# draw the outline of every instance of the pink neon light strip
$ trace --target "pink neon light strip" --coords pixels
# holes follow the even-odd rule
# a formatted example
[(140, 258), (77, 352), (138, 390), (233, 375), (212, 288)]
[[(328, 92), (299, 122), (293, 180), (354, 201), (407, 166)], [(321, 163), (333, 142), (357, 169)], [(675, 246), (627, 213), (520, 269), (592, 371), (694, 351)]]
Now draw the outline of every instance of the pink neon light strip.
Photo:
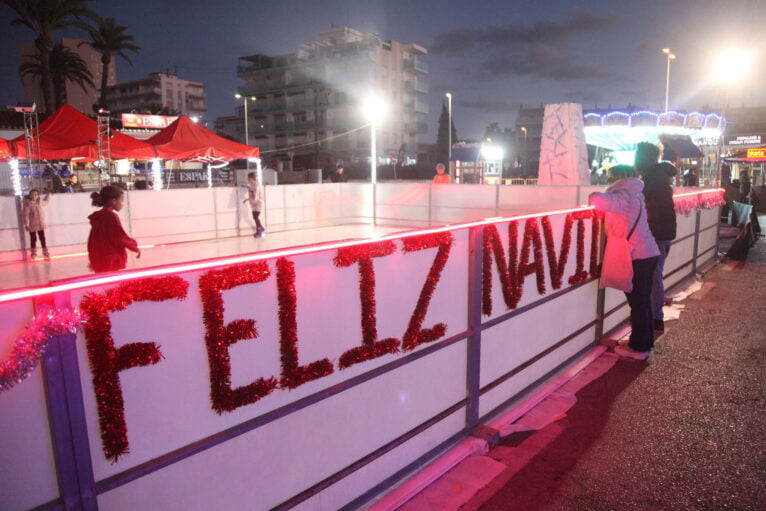
[(351, 246), (405, 238), (420, 235), (465, 229), (477, 226), (551, 215), (564, 214), (593, 208), (589, 206), (509, 217), (499, 217), (402, 233), (394, 233), (368, 239), (358, 239), (301, 247), (296, 247), (240, 256), (212, 259), (132, 271), (82, 277), (58, 284), (41, 287), (16, 290), (0, 294), (0, 303), (55, 293), (104, 285), (148, 277), (202, 270), (215, 267), (318, 252)]
[[(60, 259), (70, 258), (74, 257), (87, 256), (89, 252), (78, 252), (62, 254), (54, 255), (50, 257), (51, 260)], [(150, 245), (139, 245), (140, 249), (152, 248), (158, 245), (148, 244)], [(39, 256), (32, 260), (44, 260), (44, 256)], [(10, 263), (15, 263), (18, 261), (7, 261)]]

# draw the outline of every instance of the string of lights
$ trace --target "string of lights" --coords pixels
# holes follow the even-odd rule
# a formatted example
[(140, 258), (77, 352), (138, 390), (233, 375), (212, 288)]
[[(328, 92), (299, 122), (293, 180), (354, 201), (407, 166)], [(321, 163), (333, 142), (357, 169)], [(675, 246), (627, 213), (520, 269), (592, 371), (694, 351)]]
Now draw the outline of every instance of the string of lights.
[(262, 151), (261, 150), (261, 154), (266, 154), (291, 150), (307, 147), (318, 144), (341, 137), (345, 136), (363, 129), (369, 128), (370, 123), (364, 125), (342, 133), (314, 141), (302, 144), (272, 150)]

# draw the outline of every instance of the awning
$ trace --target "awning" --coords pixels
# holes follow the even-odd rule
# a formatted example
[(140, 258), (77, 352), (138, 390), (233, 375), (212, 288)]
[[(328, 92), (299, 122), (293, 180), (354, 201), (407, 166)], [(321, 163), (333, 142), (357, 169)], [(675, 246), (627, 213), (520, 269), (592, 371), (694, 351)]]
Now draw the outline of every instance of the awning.
[(1, 161), (11, 158), (11, 152), (9, 143), (6, 139), (0, 138), (0, 161)]
[[(99, 159), (98, 142), (98, 125), (96, 121), (78, 111), (66, 104), (38, 125), (39, 151), (34, 152), (33, 157), (42, 159), (55, 160), (79, 159), (83, 161), (95, 161)], [(142, 160), (148, 160), (155, 157), (154, 149), (151, 145), (115, 131), (110, 131), (109, 146), (109, 154), (112, 159), (122, 159), (126, 158)], [(9, 142), (15, 156), (19, 158), (26, 158), (26, 143), (24, 134)]]
[(259, 148), (243, 144), (226, 139), (197, 124), (186, 115), (182, 115), (169, 126), (147, 140), (148, 143), (155, 147), (158, 157), (169, 160), (224, 161), (248, 158), (260, 158)]
[(700, 158), (704, 156), (700, 149), (694, 144), (689, 135), (660, 135), (659, 139), (662, 143), (664, 147), (662, 158), (663, 160), (674, 161), (679, 158), (683, 159), (688, 158)]

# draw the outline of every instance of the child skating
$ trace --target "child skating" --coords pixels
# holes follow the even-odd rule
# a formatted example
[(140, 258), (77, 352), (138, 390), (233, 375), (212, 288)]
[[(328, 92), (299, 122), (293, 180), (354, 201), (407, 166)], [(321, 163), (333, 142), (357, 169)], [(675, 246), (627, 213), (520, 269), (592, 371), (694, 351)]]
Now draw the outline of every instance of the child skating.
[(46, 226), (45, 216), (43, 207), (47, 205), (50, 197), (48, 193), (41, 199), (39, 190), (35, 189), (31, 189), (28, 195), (23, 202), (22, 214), (25, 230), (29, 232), (30, 240), (30, 257), (32, 261), (37, 258), (37, 250), (36, 245), (39, 237), (43, 255), (46, 260), (50, 260), (50, 254), (47, 247), (46, 239), (44, 230)]

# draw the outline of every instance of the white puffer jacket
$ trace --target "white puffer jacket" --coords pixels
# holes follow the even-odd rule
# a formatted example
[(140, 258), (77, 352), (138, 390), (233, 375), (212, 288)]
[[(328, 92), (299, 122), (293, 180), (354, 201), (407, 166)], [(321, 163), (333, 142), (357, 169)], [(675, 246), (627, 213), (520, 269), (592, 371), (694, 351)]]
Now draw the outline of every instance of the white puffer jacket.
[(593, 206), (598, 210), (605, 212), (605, 229), (607, 236), (626, 237), (640, 213), (641, 217), (629, 241), (631, 248), (631, 256), (632, 260), (654, 257), (660, 253), (648, 224), (643, 192), (644, 183), (636, 178), (628, 178), (616, 181), (604, 193), (596, 192), (592, 193), (589, 198), (589, 204)]

